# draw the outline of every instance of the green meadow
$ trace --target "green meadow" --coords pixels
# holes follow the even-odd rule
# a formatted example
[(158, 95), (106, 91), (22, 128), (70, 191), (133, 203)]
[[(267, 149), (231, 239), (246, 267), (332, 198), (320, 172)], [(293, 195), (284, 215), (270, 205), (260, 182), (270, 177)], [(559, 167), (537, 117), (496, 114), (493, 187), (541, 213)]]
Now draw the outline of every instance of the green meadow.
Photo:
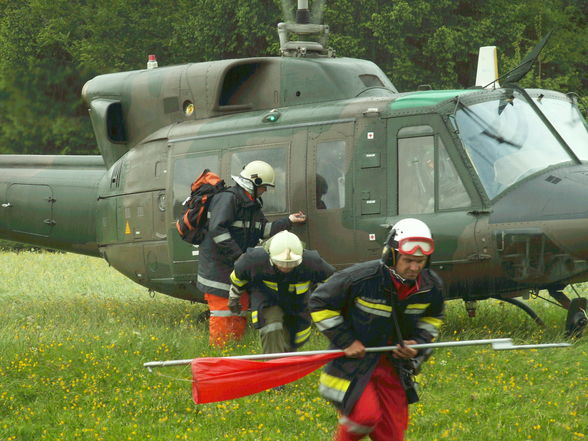
[[(146, 361), (257, 353), (260, 349), (254, 330), (250, 329), (244, 342), (221, 351), (208, 348), (207, 324), (197, 320), (204, 307), (158, 294), (150, 295), (146, 289), (129, 281), (99, 259), (67, 254), (0, 252), (0, 441), (133, 440), (249, 440), (253, 441), (330, 440), (337, 413), (317, 394), (318, 371), (286, 387), (285, 391), (269, 391), (231, 401), (196, 406), (192, 401), (189, 367), (171, 367), (148, 372), (142, 365)], [(412, 406), (407, 441), (476, 440), (524, 440), (563, 441), (588, 439), (588, 336), (576, 341), (573, 348), (497, 352), (485, 347), (438, 350), (420, 375), (421, 401)], [(480, 302), (477, 318), (467, 318), (462, 301), (449, 301), (442, 341), (502, 337), (511, 337), (518, 343), (563, 341), (564, 309), (533, 298), (529, 301), (548, 325), (542, 330), (517, 307), (493, 301)], [(324, 349), (327, 341), (316, 332), (305, 349)]]

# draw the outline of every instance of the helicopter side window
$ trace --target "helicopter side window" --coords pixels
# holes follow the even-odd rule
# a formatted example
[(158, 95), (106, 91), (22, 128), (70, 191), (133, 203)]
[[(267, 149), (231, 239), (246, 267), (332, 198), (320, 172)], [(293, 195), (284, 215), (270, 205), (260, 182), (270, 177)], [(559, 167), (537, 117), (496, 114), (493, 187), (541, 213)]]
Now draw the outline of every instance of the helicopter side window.
[(344, 140), (324, 142), (317, 145), (316, 154), (316, 209), (336, 209), (345, 207), (345, 158), (346, 144)]
[(262, 160), (273, 166), (275, 173), (275, 188), (269, 188), (267, 192), (263, 194), (263, 211), (266, 213), (282, 213), (286, 211), (287, 205), (287, 166), (288, 148), (285, 146), (266, 148), (255, 148), (250, 146), (243, 150), (238, 150), (233, 152), (231, 156), (231, 175), (238, 175), (245, 165), (254, 160)]
[[(435, 136), (423, 136), (419, 137), (405, 138), (398, 139), (398, 162), (399, 214), (420, 214), (433, 213), (435, 209), (435, 200), (438, 200), (438, 209), (443, 210), (463, 208), (471, 205), (471, 200), (441, 139), (437, 137), (438, 146), (437, 151), (437, 157), (435, 157)], [(438, 196), (435, 198), (435, 179), (438, 179)]]
[(434, 136), (423, 136), (421, 137), (398, 139), (398, 200), (399, 214), (421, 214), (434, 212)]
[(216, 174), (220, 173), (220, 162), (217, 154), (210, 154), (201, 156), (179, 157), (174, 161), (173, 182), (173, 198), (174, 218), (180, 217), (182, 210), (182, 204), (190, 194), (191, 190), (191, 185), (196, 178), (207, 168)]

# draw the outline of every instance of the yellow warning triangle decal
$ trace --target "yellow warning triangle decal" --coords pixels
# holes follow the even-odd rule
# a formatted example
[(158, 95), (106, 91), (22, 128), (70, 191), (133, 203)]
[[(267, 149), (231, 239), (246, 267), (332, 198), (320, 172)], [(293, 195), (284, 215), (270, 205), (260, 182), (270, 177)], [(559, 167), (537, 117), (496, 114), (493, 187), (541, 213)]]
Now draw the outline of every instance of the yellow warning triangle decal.
[(131, 230), (128, 222), (127, 220), (125, 230), (125, 234), (131, 234)]

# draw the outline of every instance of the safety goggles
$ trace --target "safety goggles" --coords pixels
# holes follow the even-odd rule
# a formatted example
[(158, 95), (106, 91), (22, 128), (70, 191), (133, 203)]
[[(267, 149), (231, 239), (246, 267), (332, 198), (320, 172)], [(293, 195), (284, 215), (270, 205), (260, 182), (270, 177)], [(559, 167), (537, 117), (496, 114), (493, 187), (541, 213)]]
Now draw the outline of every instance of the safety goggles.
[(423, 237), (407, 237), (409, 238), (404, 238), (398, 241), (398, 250), (400, 254), (415, 255), (415, 254), (419, 255), (421, 254), (426, 256), (431, 255), (434, 251), (434, 242), (432, 239)]

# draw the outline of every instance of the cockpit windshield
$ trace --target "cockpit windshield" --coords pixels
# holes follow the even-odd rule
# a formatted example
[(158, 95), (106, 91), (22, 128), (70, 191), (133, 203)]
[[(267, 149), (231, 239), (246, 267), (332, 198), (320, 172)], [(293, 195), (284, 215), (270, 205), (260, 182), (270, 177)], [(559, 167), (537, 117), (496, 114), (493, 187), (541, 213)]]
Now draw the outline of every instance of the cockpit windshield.
[(584, 161), (588, 161), (588, 126), (584, 118), (578, 108), (570, 97), (558, 94), (558, 96), (548, 96), (540, 93), (536, 96), (533, 96), (533, 100), (573, 151), (580, 160)]
[[(490, 199), (495, 197), (516, 182), (536, 172), (557, 164), (574, 160), (522, 95), (518, 91), (509, 90), (496, 99), (471, 105), (460, 104), (455, 115), (459, 136), (474, 167)], [(560, 113), (556, 107), (552, 108), (545, 103), (543, 107), (549, 107), (551, 111), (547, 117), (558, 130), (563, 126), (570, 125), (570, 110), (566, 114)], [(588, 148), (585, 144), (585, 140), (579, 139), (578, 146), (572, 147), (580, 158), (588, 157)], [(569, 131), (569, 138), (581, 138), (576, 122)]]

